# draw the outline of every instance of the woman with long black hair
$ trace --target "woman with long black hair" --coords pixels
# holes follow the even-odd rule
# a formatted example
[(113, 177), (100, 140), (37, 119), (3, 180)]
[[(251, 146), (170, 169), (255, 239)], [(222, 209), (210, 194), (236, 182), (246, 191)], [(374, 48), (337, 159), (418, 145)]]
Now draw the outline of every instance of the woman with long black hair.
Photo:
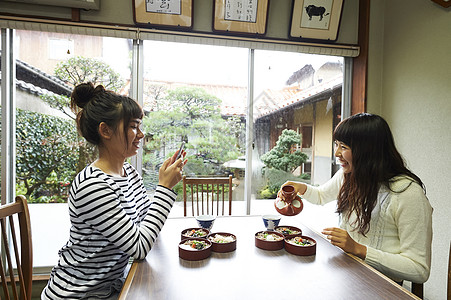
[(313, 204), (323, 205), (337, 199), (337, 211), (340, 217), (340, 226), (323, 229), (322, 233), (335, 245), (347, 252), (356, 256), (397, 282), (407, 280), (418, 283), (424, 283), (430, 275), (432, 232), (432, 208), (425, 194), (425, 188), (421, 179), (407, 168), (402, 157), (396, 148), (392, 134), (387, 123), (381, 116), (361, 112), (340, 122), (334, 130), (333, 138), (335, 142), (335, 154), (342, 168), (326, 183), (317, 187), (299, 182), (287, 182), (283, 185), (294, 185), (298, 194)]

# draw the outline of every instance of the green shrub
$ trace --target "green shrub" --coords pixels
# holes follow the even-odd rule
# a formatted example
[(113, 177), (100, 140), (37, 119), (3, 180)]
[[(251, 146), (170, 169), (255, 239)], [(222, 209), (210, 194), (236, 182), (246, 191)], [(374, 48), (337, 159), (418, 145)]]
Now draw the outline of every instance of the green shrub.
[(29, 202), (63, 202), (67, 201), (68, 185), (74, 178), (78, 161), (78, 151), (77, 132), (73, 122), (60, 118), (43, 114), (17, 109), (16, 136), (16, 146), (17, 150), (16, 161), (16, 185), (18, 189), (17, 193), (24, 194), (27, 198)]
[(311, 179), (311, 175), (308, 173), (304, 173), (300, 175), (300, 178), (304, 180), (309, 181)]
[(258, 192), (258, 198), (265, 199), (275, 199), (277, 196), (278, 188), (277, 190), (273, 190), (266, 186), (265, 188)]
[(298, 150), (294, 151), (291, 150), (294, 145), (298, 145), (302, 144), (302, 136), (295, 131), (294, 130), (284, 129), (279, 137), (275, 147), (261, 156), (261, 160), (267, 167), (276, 169), (281, 170), (287, 172), (291, 172), (308, 160), (308, 156), (306, 154)]

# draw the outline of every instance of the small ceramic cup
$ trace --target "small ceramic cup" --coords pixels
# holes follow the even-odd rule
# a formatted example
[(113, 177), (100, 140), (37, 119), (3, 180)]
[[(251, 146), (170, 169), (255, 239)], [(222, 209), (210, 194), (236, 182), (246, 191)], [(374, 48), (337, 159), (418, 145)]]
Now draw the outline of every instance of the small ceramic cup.
[(214, 223), (216, 217), (212, 215), (200, 215), (196, 217), (196, 220), (199, 226), (200, 227), (206, 229), (211, 230)]
[(263, 215), (262, 217), (264, 224), (264, 225), (268, 231), (274, 231), (276, 226), (278, 226), (280, 222), (281, 218), (281, 216), (279, 215)]

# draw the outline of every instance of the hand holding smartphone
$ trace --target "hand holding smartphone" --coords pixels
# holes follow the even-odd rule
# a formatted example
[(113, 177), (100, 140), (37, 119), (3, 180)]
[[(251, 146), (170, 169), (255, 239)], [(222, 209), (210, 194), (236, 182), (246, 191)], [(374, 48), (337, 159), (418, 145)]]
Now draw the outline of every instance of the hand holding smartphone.
[(183, 141), (180, 146), (176, 159), (177, 160), (180, 158), (183, 151), (184, 150), (185, 142)]

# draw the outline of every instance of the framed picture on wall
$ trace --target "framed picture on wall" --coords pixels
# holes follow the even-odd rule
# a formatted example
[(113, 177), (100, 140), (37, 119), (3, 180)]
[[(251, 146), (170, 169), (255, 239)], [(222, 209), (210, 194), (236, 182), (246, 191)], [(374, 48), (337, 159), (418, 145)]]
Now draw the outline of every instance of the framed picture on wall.
[(440, 5), (441, 6), (446, 8), (451, 7), (451, 0), (431, 0), (434, 2)]
[(135, 24), (148, 27), (177, 27), (181, 29), (192, 29), (192, 0), (133, 0), (134, 10), (134, 20)]
[(341, 15), (342, 12), (343, 0), (294, 0), (293, 4), (291, 24), (290, 37), (294, 38), (326, 40), (335, 41), (337, 38)]
[(264, 35), (266, 32), (266, 27), (268, 8), (268, 0), (215, 0), (214, 9), (214, 13), (213, 30), (218, 32), (239, 33), (243, 34)]

